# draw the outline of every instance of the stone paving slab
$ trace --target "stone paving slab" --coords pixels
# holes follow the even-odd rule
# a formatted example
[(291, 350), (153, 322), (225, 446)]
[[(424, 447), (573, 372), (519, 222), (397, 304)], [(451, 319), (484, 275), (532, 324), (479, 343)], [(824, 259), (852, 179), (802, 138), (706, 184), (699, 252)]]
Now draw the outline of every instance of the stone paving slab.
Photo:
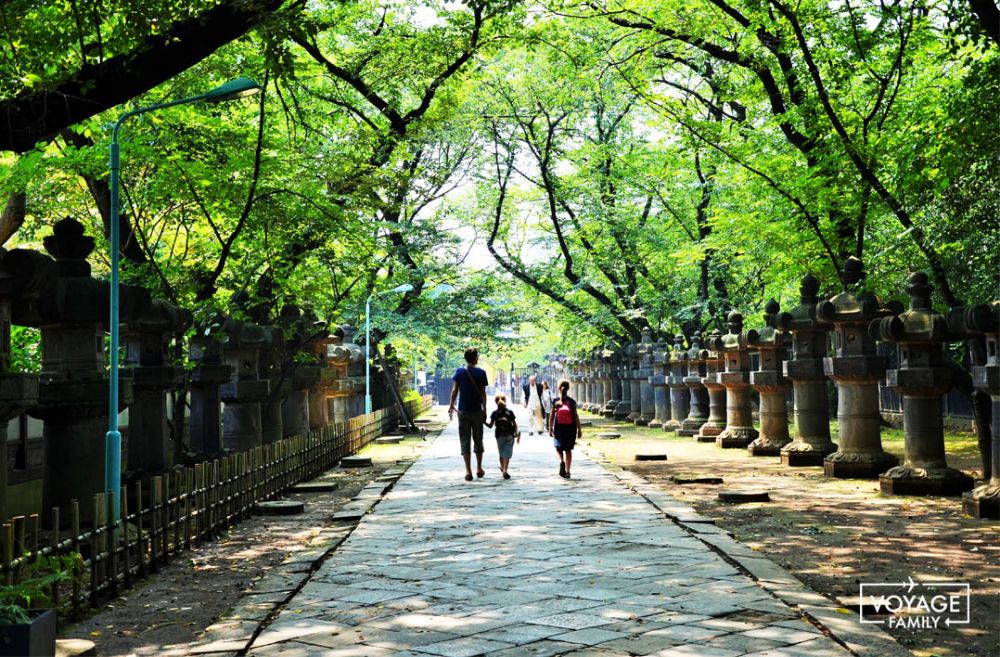
[[(383, 655), (457, 657), (524, 655), (595, 657), (634, 655), (725, 657), (740, 655), (803, 657), (843, 657), (853, 653), (802, 618), (804, 613), (768, 589), (780, 589), (786, 596), (817, 603), (801, 583), (713, 526), (711, 521), (632, 473), (603, 467), (577, 449), (570, 480), (559, 478), (550, 438), (525, 436), (515, 448), (510, 481), (500, 478), (492, 436), (487, 436), (486, 478), (465, 483), (458, 448), (456, 425), (452, 423), (327, 559), (245, 650), (253, 657), (379, 656)], [(869, 647), (856, 640), (845, 641), (860, 655), (904, 654), (878, 647), (891, 638), (878, 631)], [(734, 558), (746, 558), (752, 553), (754, 574), (738, 565)], [(838, 632), (851, 633), (850, 623), (840, 614)], [(684, 524), (713, 530), (698, 533)]]

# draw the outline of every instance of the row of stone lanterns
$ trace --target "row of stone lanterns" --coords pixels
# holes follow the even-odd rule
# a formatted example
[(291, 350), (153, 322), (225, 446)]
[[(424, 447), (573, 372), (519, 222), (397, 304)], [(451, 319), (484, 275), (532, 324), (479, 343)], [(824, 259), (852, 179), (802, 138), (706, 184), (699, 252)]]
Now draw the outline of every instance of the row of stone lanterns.
[[(125, 338), (125, 364), (120, 381), (120, 410), (128, 409), (127, 471), (130, 477), (162, 473), (182, 460), (214, 457), (227, 451), (241, 451), (348, 420), (362, 412), (364, 355), (346, 326), (330, 330), (309, 313), (289, 304), (274, 318), (263, 307), (247, 308), (244, 298), (234, 297), (234, 308), (242, 317), (219, 316), (198, 325), (185, 356), (175, 340), (192, 326), (192, 313), (169, 302), (151, 299), (145, 288), (123, 286), (121, 297), (122, 334)], [(0, 251), (0, 427), (1, 449), (6, 449), (7, 422), (25, 413), (42, 421), (45, 461), (40, 499), (18, 512), (36, 512), (58, 506), (65, 510), (71, 499), (80, 501), (82, 521), (88, 522), (92, 505), (81, 503), (103, 489), (104, 434), (108, 402), (105, 336), (107, 328), (108, 282), (92, 278), (87, 260), (95, 245), (76, 220), (64, 219), (43, 242), (49, 256), (26, 250)], [(41, 373), (33, 374), (11, 371), (11, 325), (39, 328), (41, 335)], [(8, 518), (6, 473), (0, 481), (0, 517)], [(168, 400), (185, 388), (188, 396), (168, 411)]]
[[(826, 476), (842, 478), (879, 478), (882, 491), (895, 494), (966, 495), (966, 510), (975, 516), (997, 517), (1000, 496), (998, 418), (1000, 378), (997, 345), (1000, 304), (953, 310), (949, 317), (932, 310), (932, 288), (923, 272), (910, 276), (908, 311), (897, 303), (886, 303), (870, 293), (853, 291), (864, 279), (860, 260), (848, 259), (843, 278), (847, 290), (826, 300), (818, 298), (819, 282), (810, 274), (801, 280), (799, 304), (785, 313), (773, 300), (766, 305), (762, 330), (744, 330), (742, 314), (734, 312), (727, 317), (727, 331), (692, 337), (686, 350), (684, 335), (670, 336), (655, 344), (648, 328), (638, 341), (617, 352), (599, 350), (586, 359), (568, 359), (565, 366), (585, 409), (618, 419), (656, 427), (726, 448), (746, 448), (753, 456), (779, 456), (786, 466), (823, 466)], [(943, 440), (942, 397), (952, 385), (951, 371), (944, 361), (944, 343), (977, 335), (985, 337), (987, 361), (974, 367), (974, 384), (991, 395), (993, 412), (993, 466), (988, 483), (972, 492), (973, 478), (947, 465)], [(902, 465), (882, 448), (878, 385), (882, 381), (901, 393), (906, 456)], [(831, 441), (828, 405), (828, 380), (837, 384), (839, 445)], [(877, 351), (877, 341), (897, 344), (900, 365), (891, 370)], [(760, 430), (753, 427), (751, 389), (760, 395)], [(786, 399), (792, 391), (794, 431), (790, 433)], [(751, 368), (751, 352), (758, 353), (758, 369)], [(833, 333), (833, 354), (827, 349)]]

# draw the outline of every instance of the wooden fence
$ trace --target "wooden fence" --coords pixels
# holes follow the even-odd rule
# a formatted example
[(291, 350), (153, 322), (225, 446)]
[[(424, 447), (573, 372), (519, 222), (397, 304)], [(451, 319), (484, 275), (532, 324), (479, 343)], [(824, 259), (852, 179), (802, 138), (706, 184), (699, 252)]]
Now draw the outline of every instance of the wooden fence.
[[(355, 453), (383, 434), (398, 427), (399, 411), (393, 406), (300, 436), (293, 437), (143, 480), (121, 489), (121, 520), (110, 521), (108, 511), (115, 501), (99, 493), (91, 500), (95, 521), (93, 527), (81, 528), (78, 500), (70, 502), (68, 530), (57, 507), (51, 510), (51, 529), (43, 530), (38, 514), (15, 517), (3, 524), (1, 574), (6, 585), (20, 582), (36, 556), (81, 554), (84, 572), (71, 583), (52, 588), (52, 606), (78, 620), (87, 607), (96, 607), (103, 597), (116, 595), (164, 564), (169, 557), (203, 541), (211, 540), (250, 515), (256, 503), (278, 497), (297, 483), (311, 479), (334, 466), (339, 459)], [(431, 395), (405, 403), (412, 419), (432, 406)]]

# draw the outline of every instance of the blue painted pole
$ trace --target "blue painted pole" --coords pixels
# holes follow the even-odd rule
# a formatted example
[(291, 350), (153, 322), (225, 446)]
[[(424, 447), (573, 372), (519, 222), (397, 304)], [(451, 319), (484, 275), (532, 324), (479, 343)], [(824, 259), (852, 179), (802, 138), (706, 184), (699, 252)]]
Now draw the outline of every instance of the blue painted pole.
[(367, 297), (365, 311), (365, 347), (366, 351), (365, 364), (365, 414), (371, 413), (372, 409), (372, 404), (370, 390), (370, 367), (371, 351), (370, 347), (371, 343), (370, 330), (370, 302), (374, 292)]
[(111, 270), (110, 283), (110, 303), (109, 326), (110, 335), (109, 372), (109, 404), (108, 427), (105, 442), (105, 457), (104, 490), (115, 494), (116, 503), (110, 511), (111, 519), (116, 522), (120, 519), (121, 452), (121, 436), (118, 423), (119, 395), (119, 325), (120, 311), (119, 268), (120, 258), (119, 199), (120, 155), (118, 139), (118, 130), (128, 114), (121, 116), (114, 128), (110, 150), (110, 251)]

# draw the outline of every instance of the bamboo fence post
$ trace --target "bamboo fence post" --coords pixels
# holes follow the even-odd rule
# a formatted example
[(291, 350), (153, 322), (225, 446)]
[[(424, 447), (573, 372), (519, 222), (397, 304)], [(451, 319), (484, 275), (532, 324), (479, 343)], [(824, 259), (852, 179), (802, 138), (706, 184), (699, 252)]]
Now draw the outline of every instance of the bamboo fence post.
[[(61, 541), (60, 520), (60, 513), (57, 505), (51, 509), (53, 533), (52, 538), (53, 554), (58, 557), (59, 554)], [(50, 596), (52, 608), (59, 609), (60, 605), (60, 587), (58, 582), (53, 584)]]
[(14, 534), (13, 523), (3, 523), (4, 537), (4, 561), (6, 565), (5, 581), (8, 586), (13, 585)]
[[(75, 498), (70, 501), (70, 517), (72, 537), (71, 538), (73, 551), (80, 554), (80, 543), (81, 537), (79, 503)], [(80, 604), (82, 595), (81, 588), (81, 577), (74, 577), (72, 585), (72, 598), (71, 603), (72, 607), (73, 619), (78, 620), (82, 617)]]
[(143, 517), (144, 515), (143, 492), (142, 481), (136, 481), (135, 486), (135, 504), (136, 526), (136, 540), (137, 568), (138, 578), (146, 578), (146, 551), (145, 546)]
[(100, 574), (101, 552), (99, 538), (100, 534), (99, 529), (101, 525), (101, 513), (103, 506), (103, 495), (99, 493), (94, 495), (93, 502), (93, 512), (94, 522), (90, 536), (91, 540), (91, 568), (90, 591), (90, 603), (91, 607), (96, 606), (97, 600), (97, 590), (101, 580)]
[(150, 538), (150, 570), (155, 573), (159, 571), (159, 561), (158, 557), (159, 549), (159, 542), (158, 538), (159, 522), (158, 505), (161, 494), (162, 486), (160, 477), (153, 477), (150, 504), (150, 530), (149, 534)]
[(121, 493), (121, 515), (122, 521), (121, 534), (123, 577), (124, 587), (128, 590), (132, 585), (132, 575), (131, 542), (129, 537), (128, 526), (129, 507), (127, 499), (127, 488), (122, 486)]
[[(116, 594), (118, 590), (118, 547), (117, 543), (118, 535), (118, 524), (115, 520), (113, 512), (106, 512), (104, 520), (106, 522), (103, 542), (107, 547), (109, 562), (106, 572), (109, 572), (109, 589), (112, 594)], [(107, 505), (107, 510), (115, 509), (116, 493), (109, 490), (106, 495)]]

